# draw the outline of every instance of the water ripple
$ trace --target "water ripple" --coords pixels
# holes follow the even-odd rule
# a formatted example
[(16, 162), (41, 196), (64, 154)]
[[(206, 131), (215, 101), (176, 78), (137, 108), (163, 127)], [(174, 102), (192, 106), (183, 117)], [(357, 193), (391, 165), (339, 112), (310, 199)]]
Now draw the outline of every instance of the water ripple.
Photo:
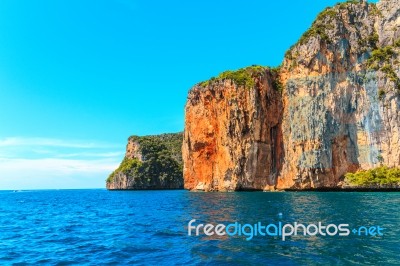
[[(168, 265), (312, 265), (339, 265), (358, 264), (363, 265), (398, 264), (398, 239), (400, 224), (399, 206), (400, 202), (400, 193), (192, 193), (185, 191), (139, 191), (111, 192), (104, 190), (50, 190), (46, 191), (0, 192), (0, 264), (93, 265), (101, 264), (108, 265), (122, 264), (151, 265), (157, 264)], [(198, 223), (229, 223), (237, 221), (243, 223), (275, 223), (279, 221), (278, 213), (283, 213), (282, 221), (289, 222), (315, 223), (319, 221), (326, 223), (351, 223), (355, 225), (380, 225), (387, 228), (383, 237), (307, 237), (299, 236), (283, 241), (278, 237), (256, 237), (248, 242), (242, 237), (226, 237), (187, 236), (187, 224), (192, 219), (196, 219)]]

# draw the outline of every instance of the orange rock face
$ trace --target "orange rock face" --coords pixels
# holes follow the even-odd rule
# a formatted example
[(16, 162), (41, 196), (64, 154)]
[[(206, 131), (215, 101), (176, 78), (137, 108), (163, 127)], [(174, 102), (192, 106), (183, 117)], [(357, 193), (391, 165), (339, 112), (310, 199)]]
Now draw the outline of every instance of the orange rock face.
[(191, 90), (186, 107), (184, 142), (183, 148), (185, 188), (209, 191), (215, 190), (226, 191), (245, 189), (262, 189), (268, 186), (273, 186), (281, 163), (278, 159), (280, 157), (282, 138), (280, 127), (282, 108), (281, 96), (273, 87), (272, 83), (273, 75), (267, 70), (255, 79), (255, 87), (250, 89), (243, 86), (238, 86), (229, 80), (204, 87), (198, 86)]

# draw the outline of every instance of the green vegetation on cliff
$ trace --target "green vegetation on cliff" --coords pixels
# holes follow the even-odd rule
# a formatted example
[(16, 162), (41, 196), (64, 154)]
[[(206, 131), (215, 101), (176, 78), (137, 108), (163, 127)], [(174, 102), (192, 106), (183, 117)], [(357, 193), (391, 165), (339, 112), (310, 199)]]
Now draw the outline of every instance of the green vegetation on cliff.
[[(284, 57), (290, 60), (295, 60), (297, 56), (293, 51), (293, 48), (299, 45), (303, 45), (307, 43), (312, 37), (318, 37), (326, 43), (331, 45), (332, 41), (329, 35), (329, 31), (334, 29), (334, 19), (341, 20), (341, 16), (343, 15), (343, 10), (347, 9), (349, 13), (353, 12), (350, 6), (359, 4), (362, 2), (355, 0), (351, 0), (346, 2), (338, 3), (332, 7), (328, 7), (320, 13), (307, 31), (303, 33), (299, 40), (287, 50)], [(360, 46), (365, 47), (370, 47), (375, 48), (379, 38), (378, 34), (374, 32), (374, 34), (363, 40), (359, 41)], [(379, 11), (374, 3), (368, 3), (368, 5), (371, 10), (371, 14), (379, 14)]]
[(356, 186), (374, 187), (385, 186), (400, 186), (400, 168), (389, 168), (385, 166), (382, 166), (377, 168), (369, 170), (365, 170), (359, 171), (355, 173), (349, 173), (345, 175), (345, 182), (351, 185)]
[(175, 183), (179, 182), (183, 184), (183, 176), (182, 171), (183, 167), (181, 150), (183, 135), (182, 133), (177, 133), (175, 134), (166, 134), (140, 137), (138, 136), (131, 136), (128, 141), (136, 142), (139, 146), (139, 151), (142, 157), (142, 161), (136, 158), (129, 158), (125, 157), (118, 168), (107, 178), (107, 183), (113, 182), (117, 173), (122, 173), (130, 179), (134, 180), (136, 185), (149, 187), (161, 185), (159, 184)]
[[(360, 1), (351, 0), (346, 2), (341, 3), (337, 3), (335, 7), (329, 7), (320, 13), (319, 13), (317, 17), (311, 26), (301, 37), (298, 42), (294, 45), (286, 52), (285, 57), (291, 56), (291, 51), (294, 46), (300, 44), (300, 45), (304, 44), (312, 37), (319, 36), (323, 40), (328, 43), (332, 42), (331, 41), (327, 33), (327, 30), (333, 29), (333, 25), (329, 23), (332, 19), (339, 15), (339, 10), (348, 8), (351, 4), (359, 4)], [(374, 4), (370, 4), (375, 11), (376, 8)], [(369, 40), (370, 43), (374, 40)], [(375, 38), (376, 36), (371, 37)]]
[(216, 77), (213, 77), (209, 80), (199, 83), (200, 86), (205, 87), (215, 82), (219, 81), (228, 80), (232, 80), (235, 84), (239, 86), (243, 86), (247, 88), (252, 88), (255, 84), (254, 77), (256, 77), (264, 73), (267, 68), (258, 65), (254, 65), (249, 67), (239, 69), (235, 71), (230, 71), (230, 70), (223, 72)]
[(137, 136), (131, 136), (128, 140), (138, 142), (140, 146), (140, 150), (144, 160), (152, 157), (156, 155), (162, 155), (169, 156), (178, 162), (181, 167), (183, 164), (182, 159), (181, 146), (182, 148), (183, 133), (175, 133), (171, 134), (166, 134), (146, 136), (141, 137)]
[(331, 19), (335, 17), (338, 13), (334, 8), (327, 8), (322, 12), (318, 15), (317, 19), (313, 22), (312, 26), (302, 35), (298, 42), (300, 44), (305, 44), (311, 37), (320, 36), (322, 40), (325, 40), (326, 42), (330, 42), (329, 38), (326, 32), (326, 30), (332, 29), (333, 26), (331, 24), (327, 24), (326, 21), (327, 19)]
[(137, 175), (138, 173), (138, 171), (142, 165), (142, 164), (138, 159), (134, 158), (133, 159), (127, 158), (125, 157), (117, 169), (112, 172), (107, 179), (107, 183), (109, 183), (113, 181), (116, 172), (121, 172), (126, 175)]
[(273, 86), (276, 91), (282, 91), (282, 85), (280, 82), (278, 77), (279, 73), (279, 68), (273, 68), (265, 67), (258, 65), (253, 65), (248, 67), (242, 68), (235, 71), (230, 71), (230, 70), (223, 72), (216, 77), (212, 77), (212, 78), (206, 81), (201, 82), (197, 85), (204, 87), (208, 86), (216, 82), (227, 80), (232, 80), (237, 86), (242, 86), (249, 89), (255, 87), (255, 78), (259, 77), (265, 73), (269, 70), (271, 74), (275, 77)]
[(394, 83), (396, 89), (400, 92), (400, 79), (397, 75), (391, 63), (392, 61), (397, 60), (399, 54), (398, 49), (400, 46), (400, 38), (391, 46), (387, 46), (376, 49), (372, 51), (371, 56), (366, 62), (368, 69), (377, 71), (381, 71), (386, 74), (387, 78)]
[(326, 24), (326, 20), (329, 20), (333, 18), (338, 15), (338, 11), (334, 8), (330, 7), (328, 7), (318, 15), (316, 19), (308, 30), (305, 32), (303, 34), (300, 38), (297, 43), (291, 46), (286, 52), (284, 57), (290, 60), (294, 60), (296, 57), (296, 55), (293, 55), (292, 52), (293, 48), (297, 45), (302, 45), (306, 43), (311, 37), (320, 36), (321, 39), (327, 42), (330, 42), (329, 38), (326, 32), (327, 30), (332, 29), (332, 25), (327, 23)]
[(379, 36), (376, 32), (364, 39), (360, 39), (358, 43), (362, 48), (360, 49), (363, 51), (368, 51), (368, 49), (369, 47), (373, 49), (377, 49), (377, 45), (379, 41)]
[(345, 2), (337, 3), (336, 6), (337, 6), (341, 9), (343, 9), (347, 8), (349, 4), (358, 4), (362, 2), (358, 0), (349, 0)]
[(386, 47), (379, 48), (373, 51), (372, 50), (371, 56), (367, 61), (367, 67), (371, 69), (378, 70), (383, 62), (389, 62), (392, 58), (396, 54), (392, 46), (384, 46)]

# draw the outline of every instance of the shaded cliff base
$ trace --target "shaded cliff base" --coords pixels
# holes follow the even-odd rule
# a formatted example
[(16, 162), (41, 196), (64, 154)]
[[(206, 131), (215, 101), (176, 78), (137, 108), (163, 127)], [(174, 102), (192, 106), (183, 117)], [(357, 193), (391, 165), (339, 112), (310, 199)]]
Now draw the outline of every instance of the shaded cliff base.
[[(276, 189), (268, 190), (254, 189), (248, 188), (250, 189), (239, 189), (228, 192), (272, 192), (270, 193), (277, 192), (400, 192), (400, 185), (395, 186), (397, 187), (327, 187), (311, 188), (297, 189), (293, 188), (283, 189)], [(206, 192), (206, 191), (202, 190), (198, 190), (194, 189), (195, 190), (188, 190), (191, 192)], [(207, 191), (208, 192), (206, 193), (213, 192), (222, 192), (220, 191)], [(227, 191), (223, 192), (224, 193)]]
[(358, 192), (368, 192), (381, 191), (383, 192), (400, 191), (400, 168), (391, 168), (382, 165), (382, 166), (373, 169), (367, 170), (360, 170), (354, 173), (347, 173), (344, 177), (342, 181), (340, 181), (337, 187), (322, 187), (316, 188), (290, 189), (284, 189), (284, 191), (335, 191)]
[(365, 188), (361, 187), (355, 188), (357, 187), (349, 188), (333, 188), (329, 187), (325, 188), (305, 189), (286, 189), (282, 191), (285, 192), (400, 192), (400, 186), (396, 188)]
[[(379, 167), (368, 170), (360, 170), (354, 173), (348, 173), (342, 177), (339, 183), (335, 186), (325, 187), (327, 186), (302, 188), (300, 187), (295, 187), (280, 189), (273, 185), (266, 187), (263, 189), (238, 187), (232, 190), (227, 190), (227, 192), (255, 192), (259, 191), (270, 192), (292, 192), (303, 191), (308, 192), (312, 191), (317, 192), (400, 192), (400, 168), (393, 167), (392, 168), (382, 165)], [(205, 191), (209, 192), (206, 185), (202, 186), (201, 185), (196, 187), (197, 188), (190, 190), (196, 192), (203, 192)], [(219, 190), (211, 190), (215, 192)]]
[(107, 190), (112, 191), (156, 191), (173, 190), (186, 190), (182, 187), (184, 186), (179, 186), (181, 187), (173, 188), (165, 188), (161, 187), (155, 188), (122, 188), (119, 189), (107, 188)]
[[(345, 187), (347, 188), (339, 187), (323, 187), (317, 188), (295, 189), (285, 189), (279, 190), (281, 189), (272, 190), (250, 189), (238, 189), (233, 191), (229, 191), (234, 193), (237, 192), (266, 192), (270, 193), (279, 192), (400, 192), (400, 186), (396, 186), (398, 187), (390, 187), (386, 188), (382, 187)], [(190, 190), (190, 192), (194, 192), (199, 193), (203, 192), (206, 193), (210, 193), (210, 191), (206, 192), (203, 190)], [(218, 193), (222, 191), (212, 191)], [(221, 192), (224, 193), (226, 192)]]

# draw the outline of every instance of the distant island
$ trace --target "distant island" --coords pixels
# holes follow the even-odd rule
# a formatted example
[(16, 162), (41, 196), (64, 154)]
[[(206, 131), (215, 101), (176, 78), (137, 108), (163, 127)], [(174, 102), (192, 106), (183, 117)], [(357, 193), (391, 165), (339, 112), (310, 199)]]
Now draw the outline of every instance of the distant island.
[(185, 124), (184, 133), (145, 137), (133, 137), (129, 139), (127, 155), (119, 168), (112, 173), (107, 181), (107, 189), (172, 189), (183, 188), (196, 191), (285, 190), (400, 190), (400, 60), (400, 7), (397, 0), (382, 0), (376, 5), (362, 0), (340, 3), (321, 12), (310, 28), (286, 53), (281, 66), (273, 68), (255, 65), (234, 71), (227, 71), (209, 80), (198, 83), (190, 90), (185, 108)]
[(137, 136), (131, 136), (128, 140), (125, 157), (118, 168), (110, 174), (106, 181), (106, 187), (110, 190), (145, 190), (168, 189), (183, 189), (182, 155), (181, 150), (183, 133), (175, 133), (141, 137)]

